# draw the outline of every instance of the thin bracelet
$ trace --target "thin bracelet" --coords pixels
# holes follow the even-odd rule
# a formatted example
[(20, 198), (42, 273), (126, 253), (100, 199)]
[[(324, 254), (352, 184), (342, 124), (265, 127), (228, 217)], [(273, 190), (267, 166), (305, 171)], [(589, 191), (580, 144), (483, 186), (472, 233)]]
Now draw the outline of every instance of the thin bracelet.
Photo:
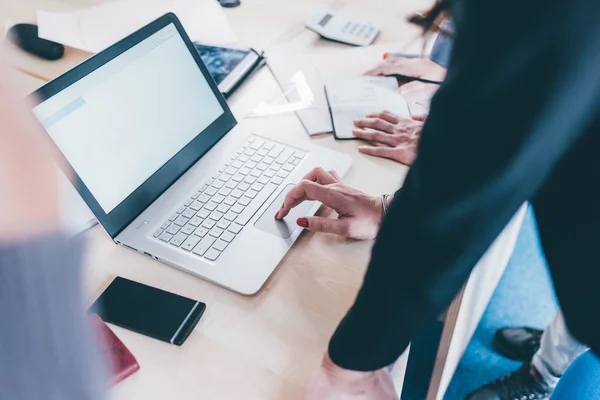
[(381, 198), (382, 200), (382, 216), (385, 216), (387, 213), (388, 209), (387, 200), (389, 196), (388, 194), (382, 194)]

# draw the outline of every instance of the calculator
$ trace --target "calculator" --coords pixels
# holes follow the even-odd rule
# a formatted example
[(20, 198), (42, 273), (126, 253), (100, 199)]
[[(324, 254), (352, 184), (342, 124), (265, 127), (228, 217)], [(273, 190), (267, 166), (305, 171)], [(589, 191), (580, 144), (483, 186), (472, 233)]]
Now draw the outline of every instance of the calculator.
[(366, 46), (371, 45), (381, 30), (376, 25), (368, 22), (362, 22), (346, 18), (330, 10), (320, 10), (311, 17), (306, 23), (307, 28), (315, 32), (324, 38), (335, 41), (357, 46)]

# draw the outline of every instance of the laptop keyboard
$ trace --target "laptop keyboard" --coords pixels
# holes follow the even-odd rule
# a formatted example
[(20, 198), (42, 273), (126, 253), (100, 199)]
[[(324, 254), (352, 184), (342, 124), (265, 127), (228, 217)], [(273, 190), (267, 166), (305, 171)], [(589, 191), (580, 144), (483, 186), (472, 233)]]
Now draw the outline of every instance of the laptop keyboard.
[(307, 153), (257, 136), (252, 136), (229, 162), (220, 169), (216, 177), (196, 191), (154, 234), (154, 238), (211, 261), (215, 261), (235, 238), (254, 215), (297, 166)]

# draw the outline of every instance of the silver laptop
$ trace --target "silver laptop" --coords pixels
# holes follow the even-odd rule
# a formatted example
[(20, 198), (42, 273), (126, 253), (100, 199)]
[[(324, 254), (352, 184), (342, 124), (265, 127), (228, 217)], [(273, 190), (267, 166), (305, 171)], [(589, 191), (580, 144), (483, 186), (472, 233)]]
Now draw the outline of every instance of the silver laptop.
[(49, 83), (33, 94), (33, 112), (53, 140), (74, 185), (114, 242), (150, 257), (243, 294), (252, 294), (257, 292), (301, 233), (295, 221), (298, 216), (315, 214), (320, 204), (305, 203), (280, 222), (274, 220), (274, 215), (288, 190), (314, 167), (321, 165), (344, 174), (351, 165), (350, 157), (316, 147), (302, 148), (263, 137), (259, 134), (235, 132), (235, 137), (244, 139), (235, 144), (226, 136), (237, 125), (233, 115), (176, 17), (172, 14), (167, 14)]

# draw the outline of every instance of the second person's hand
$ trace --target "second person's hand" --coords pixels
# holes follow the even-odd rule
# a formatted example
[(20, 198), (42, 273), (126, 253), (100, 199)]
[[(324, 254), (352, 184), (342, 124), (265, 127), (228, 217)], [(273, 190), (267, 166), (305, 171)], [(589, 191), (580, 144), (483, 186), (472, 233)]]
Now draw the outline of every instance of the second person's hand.
[(355, 128), (352, 133), (355, 137), (369, 141), (377, 145), (374, 146), (360, 146), (358, 150), (362, 153), (378, 157), (387, 158), (410, 166), (416, 157), (419, 138), (423, 127), (424, 116), (415, 116), (411, 119), (403, 118), (387, 111), (379, 113), (369, 114), (365, 118), (354, 121)]
[(340, 182), (339, 177), (333, 172), (328, 172), (319, 167), (312, 171), (296, 186), (286, 195), (283, 205), (274, 218), (283, 219), (289, 212), (293, 208), (305, 201), (315, 200), (332, 209), (338, 213), (338, 218), (333, 218), (314, 216), (306, 216), (297, 220), (297, 224), (311, 231), (331, 233), (355, 239), (374, 239), (378, 231), (382, 216), (382, 204), (380, 198), (370, 196), (362, 192)]

